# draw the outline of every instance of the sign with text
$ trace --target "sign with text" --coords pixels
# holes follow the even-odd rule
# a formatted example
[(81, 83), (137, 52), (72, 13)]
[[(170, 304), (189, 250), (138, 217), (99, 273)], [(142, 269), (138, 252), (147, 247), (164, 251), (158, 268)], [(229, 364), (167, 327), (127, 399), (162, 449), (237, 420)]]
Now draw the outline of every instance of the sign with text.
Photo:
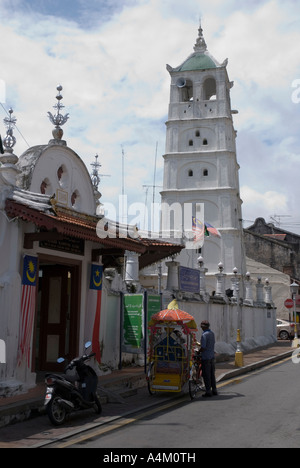
[(200, 273), (198, 270), (180, 266), (178, 270), (179, 274), (179, 289), (186, 292), (195, 293), (199, 293), (200, 289)]
[(161, 299), (160, 295), (148, 295), (147, 300), (147, 310), (148, 314), (147, 315), (147, 324), (148, 324), (152, 316), (153, 315), (157, 313), (161, 310)]
[[(143, 334), (143, 309), (144, 295), (124, 295), (124, 309), (123, 332), (123, 343), (128, 352), (134, 352), (138, 353), (141, 348), (142, 344)], [(129, 350), (131, 347), (131, 351)]]
[(292, 299), (287, 299), (284, 303), (285, 307), (289, 309), (294, 307), (293, 306), (294, 303)]

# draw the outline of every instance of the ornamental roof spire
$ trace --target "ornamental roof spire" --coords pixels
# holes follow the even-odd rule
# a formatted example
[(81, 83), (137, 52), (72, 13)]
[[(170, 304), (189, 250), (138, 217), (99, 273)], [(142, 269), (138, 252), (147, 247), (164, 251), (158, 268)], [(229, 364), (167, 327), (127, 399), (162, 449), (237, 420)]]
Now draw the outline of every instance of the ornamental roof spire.
[(13, 151), (13, 147), (14, 147), (16, 143), (16, 139), (14, 135), (13, 134), (13, 130), (17, 120), (16, 118), (12, 116), (13, 112), (13, 108), (10, 108), (8, 112), (9, 112), (9, 117), (4, 118), (4, 123), (7, 129), (6, 136), (3, 141), (3, 145), (6, 153), (12, 153)]
[(13, 148), (16, 143), (16, 139), (13, 134), (13, 130), (16, 124), (17, 119), (12, 116), (13, 111), (10, 107), (9, 111), (9, 117), (4, 118), (4, 123), (7, 129), (5, 138), (3, 140), (3, 147), (0, 148), (0, 186), (2, 182), (2, 184), (12, 186), (16, 186), (16, 180), (17, 176), (20, 171), (16, 165), (18, 161), (18, 157), (13, 153)]
[(51, 122), (55, 127), (52, 132), (53, 136), (55, 140), (61, 140), (63, 135), (63, 131), (60, 126), (64, 125), (67, 121), (69, 117), (69, 114), (63, 115), (59, 111), (65, 107), (60, 101), (64, 98), (61, 94), (62, 89), (63, 89), (61, 85), (58, 85), (56, 89), (57, 89), (58, 93), (56, 97), (57, 101), (57, 103), (52, 107), (57, 110), (56, 114), (54, 115), (50, 112), (48, 112), (48, 116)]
[(201, 26), (201, 20), (200, 22), (198, 32), (198, 37), (194, 46), (194, 51), (197, 52), (203, 53), (207, 50), (207, 46), (203, 35), (203, 30)]

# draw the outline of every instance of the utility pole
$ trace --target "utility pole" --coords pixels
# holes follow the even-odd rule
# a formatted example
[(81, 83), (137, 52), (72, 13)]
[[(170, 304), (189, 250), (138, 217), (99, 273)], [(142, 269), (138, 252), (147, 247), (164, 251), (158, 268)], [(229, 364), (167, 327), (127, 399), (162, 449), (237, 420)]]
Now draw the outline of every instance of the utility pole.
[(121, 220), (124, 224), (127, 219), (127, 212), (125, 215), (125, 168), (124, 170), (125, 162), (125, 154), (124, 150), (123, 145), (121, 145), (122, 153), (122, 220)]
[(156, 185), (156, 170), (157, 158), (158, 142), (156, 142), (155, 159), (154, 165), (153, 184), (151, 185), (143, 185), (144, 188), (146, 188), (146, 201), (145, 205), (147, 205), (147, 201), (148, 193), (149, 188), (152, 188), (152, 213), (151, 226), (151, 230), (155, 229), (154, 228), (154, 219), (155, 199), (155, 189), (160, 187), (161, 188), (163, 187), (161, 186)]

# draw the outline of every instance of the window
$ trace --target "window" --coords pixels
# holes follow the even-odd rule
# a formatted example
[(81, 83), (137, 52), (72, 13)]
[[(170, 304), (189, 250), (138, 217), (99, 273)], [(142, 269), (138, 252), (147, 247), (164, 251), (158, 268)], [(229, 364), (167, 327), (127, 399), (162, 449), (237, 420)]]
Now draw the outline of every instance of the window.
[(45, 194), (46, 193), (47, 185), (48, 185), (46, 181), (45, 180), (41, 183), (40, 190), (41, 194)]
[(189, 146), (193, 146), (193, 140), (189, 140)]
[(198, 130), (196, 130), (195, 135), (196, 137), (200, 137), (200, 131)]
[(204, 139), (203, 140), (203, 145), (208, 145), (208, 142), (206, 138)]
[(79, 210), (81, 206), (81, 198), (79, 193), (78, 190), (76, 190), (72, 193), (71, 198), (71, 204), (74, 209)]
[(176, 84), (179, 89), (179, 101), (182, 102), (186, 102), (193, 101), (193, 84), (191, 80), (182, 78), (182, 79), (177, 80)]
[(51, 195), (53, 194), (53, 190), (49, 179), (47, 178), (45, 178), (42, 182), (40, 186), (40, 193), (42, 194)]
[(57, 175), (58, 181), (61, 187), (66, 187), (68, 180), (68, 172), (66, 167), (63, 163), (58, 169), (57, 171)]
[(204, 83), (203, 86), (204, 96), (204, 100), (215, 100), (216, 98), (216, 80), (213, 78), (207, 78)]
[(193, 177), (193, 170), (189, 170), (188, 172), (188, 176), (191, 177)]
[(74, 206), (76, 202), (76, 200), (78, 196), (77, 192), (75, 190), (72, 194), (71, 198), (71, 202), (72, 206)]
[(58, 180), (60, 181), (64, 172), (63, 166), (60, 166), (58, 170), (57, 171)]
[(208, 171), (209, 170), (205, 169), (203, 171), (203, 176), (206, 177), (208, 176)]

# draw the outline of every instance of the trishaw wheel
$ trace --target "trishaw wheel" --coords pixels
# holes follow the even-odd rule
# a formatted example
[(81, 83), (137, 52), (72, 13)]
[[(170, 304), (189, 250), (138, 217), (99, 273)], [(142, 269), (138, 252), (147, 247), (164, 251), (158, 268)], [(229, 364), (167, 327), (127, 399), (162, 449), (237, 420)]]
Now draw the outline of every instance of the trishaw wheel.
[(191, 379), (190, 381), (189, 379), (189, 392), (191, 400), (193, 400), (195, 397), (198, 391), (198, 386), (195, 379)]
[(148, 391), (151, 396), (152, 396), (156, 394), (156, 392), (152, 390), (150, 381), (148, 381)]
[(156, 392), (152, 390), (152, 382), (154, 378), (154, 364), (152, 361), (149, 366), (147, 381), (148, 385), (148, 391), (151, 396), (155, 394), (156, 394)]
[(189, 382), (189, 390), (190, 398), (193, 400), (196, 396), (198, 392), (202, 392), (205, 391), (204, 381), (203, 380), (202, 375), (201, 377), (200, 375), (199, 380), (197, 380), (194, 378), (190, 379)]

